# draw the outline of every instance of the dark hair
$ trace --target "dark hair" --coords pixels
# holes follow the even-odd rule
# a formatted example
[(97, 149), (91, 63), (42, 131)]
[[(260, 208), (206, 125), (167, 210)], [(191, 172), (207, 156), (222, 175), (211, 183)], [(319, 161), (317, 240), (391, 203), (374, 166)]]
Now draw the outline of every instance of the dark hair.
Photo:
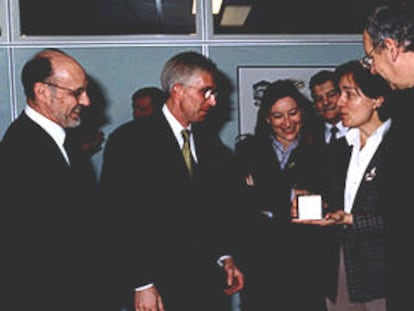
[(262, 137), (267, 136), (272, 133), (271, 126), (265, 121), (272, 107), (276, 101), (282, 98), (286, 97), (290, 97), (297, 102), (298, 106), (302, 111), (303, 117), (305, 117), (306, 108), (310, 103), (309, 99), (305, 95), (300, 92), (293, 81), (288, 79), (282, 80), (277, 80), (271, 83), (266, 89), (263, 96), (261, 104), (257, 113), (257, 119), (255, 129), (255, 133), (258, 137)]
[(52, 75), (52, 71), (53, 71), (50, 59), (45, 57), (35, 57), (28, 61), (24, 66), (22, 71), (21, 80), (24, 88), (24, 92), (27, 98), (34, 98), (34, 92), (33, 87), (36, 82), (45, 81), (48, 77)]
[(390, 38), (396, 41), (398, 45), (404, 47), (406, 51), (414, 51), (414, 8), (410, 1), (381, 1), (371, 8), (366, 24), (365, 29), (371, 38), (373, 46), (377, 46), (382, 43), (385, 38)]
[(167, 96), (166, 95), (160, 88), (156, 87), (143, 87), (134, 92), (132, 96), (132, 101), (134, 101), (139, 98), (147, 96), (151, 98), (153, 105), (160, 105), (165, 101)]
[(323, 84), (328, 81), (332, 81), (333, 83), (334, 75), (334, 71), (326, 70), (322, 70), (320, 71), (319, 71), (310, 78), (309, 83), (309, 89), (313, 97), (313, 95), (315, 86)]
[(387, 120), (390, 116), (390, 111), (387, 102), (387, 100), (391, 94), (391, 90), (388, 83), (379, 75), (375, 75), (371, 74), (370, 70), (365, 68), (358, 60), (352, 60), (337, 66), (335, 73), (334, 82), (338, 89), (339, 80), (342, 76), (349, 74), (352, 76), (354, 81), (363, 94), (368, 97), (374, 99), (381, 97), (384, 97), (384, 102), (381, 107), (378, 108), (379, 118), (383, 121)]
[(49, 51), (60, 53), (66, 55), (63, 51), (55, 48), (48, 48), (43, 50), (38, 53), (28, 61), (25, 64), (22, 70), (21, 79), (26, 97), (29, 98), (34, 98), (34, 93), (33, 88), (35, 83), (38, 82), (45, 81), (49, 77), (53, 75), (53, 70), (50, 58), (47, 54), (48, 50)]

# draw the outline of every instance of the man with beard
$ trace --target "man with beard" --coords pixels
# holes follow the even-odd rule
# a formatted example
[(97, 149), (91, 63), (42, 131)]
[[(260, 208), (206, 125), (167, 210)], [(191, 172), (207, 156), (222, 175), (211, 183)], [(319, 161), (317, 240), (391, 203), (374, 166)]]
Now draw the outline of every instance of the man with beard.
[(87, 91), (88, 79), (85, 70), (74, 58), (59, 50), (53, 49), (46, 49), (39, 52), (24, 65), (21, 78), (26, 98), (26, 107), (8, 128), (0, 144), (0, 184), (2, 191), (2, 211), (1, 238), (2, 252), (1, 259), (3, 288), (0, 309), (5, 310), (99, 310), (97, 296), (101, 282), (96, 279), (99, 274), (99, 264), (103, 262), (95, 242), (99, 232), (94, 223), (96, 215), (93, 211), (93, 203), (96, 187), (93, 176), (89, 176), (82, 163), (86, 158), (79, 159), (73, 149), (65, 147), (66, 129), (76, 127), (81, 123), (80, 112), (91, 104)]

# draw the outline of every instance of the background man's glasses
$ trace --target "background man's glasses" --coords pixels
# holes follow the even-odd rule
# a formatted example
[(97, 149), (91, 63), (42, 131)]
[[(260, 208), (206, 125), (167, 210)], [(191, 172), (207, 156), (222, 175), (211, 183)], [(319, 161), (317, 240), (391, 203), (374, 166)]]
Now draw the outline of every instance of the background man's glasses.
[(41, 82), (49, 86), (50, 86), (67, 91), (71, 95), (75, 97), (77, 100), (85, 91), (86, 93), (86, 88), (82, 87), (78, 88), (79, 89), (74, 90), (64, 87), (60, 86), (56, 84), (44, 81)]
[(338, 91), (334, 89), (333, 89), (323, 94), (317, 95), (314, 96), (314, 101), (317, 103), (322, 103), (326, 101), (324, 100), (328, 100), (336, 98), (338, 95)]

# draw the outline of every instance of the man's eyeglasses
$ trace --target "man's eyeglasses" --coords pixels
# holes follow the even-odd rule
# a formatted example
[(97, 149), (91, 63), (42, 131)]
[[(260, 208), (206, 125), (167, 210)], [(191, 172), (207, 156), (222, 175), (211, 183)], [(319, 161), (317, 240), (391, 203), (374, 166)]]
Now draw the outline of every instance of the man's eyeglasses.
[(207, 100), (211, 98), (211, 96), (214, 96), (216, 98), (218, 96), (218, 92), (212, 88), (210, 87), (206, 87), (202, 89), (199, 89), (190, 85), (184, 85), (184, 86), (195, 89), (202, 94), (205, 100)]
[(362, 58), (360, 60), (361, 65), (366, 69), (371, 69), (373, 63), (373, 59), (372, 55), (377, 48), (382, 44), (382, 40), (380, 40), (371, 50), (371, 51)]
[(338, 95), (338, 91), (335, 89), (333, 89), (323, 94), (318, 95), (314, 95), (314, 102), (318, 103), (322, 103), (325, 101), (325, 97), (328, 100), (335, 99)]
[(56, 88), (64, 90), (68, 92), (77, 99), (85, 92), (86, 92), (86, 88), (85, 87), (81, 87), (75, 90), (70, 89), (65, 87), (60, 86), (56, 84), (44, 81), (41, 82), (49, 86), (56, 87)]

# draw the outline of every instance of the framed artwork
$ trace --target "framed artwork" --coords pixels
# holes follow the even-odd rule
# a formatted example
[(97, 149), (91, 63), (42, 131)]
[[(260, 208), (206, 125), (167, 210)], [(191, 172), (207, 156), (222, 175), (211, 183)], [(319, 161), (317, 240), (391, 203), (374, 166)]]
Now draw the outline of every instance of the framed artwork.
[(257, 112), (260, 105), (261, 99), (266, 88), (273, 81), (281, 79), (289, 79), (293, 80), (300, 91), (311, 100), (310, 92), (308, 84), (310, 77), (321, 70), (334, 70), (335, 67), (306, 66), (296, 67), (279, 66), (275, 67), (253, 66), (240, 66), (237, 68), (238, 86), (239, 118), (239, 132), (241, 135), (255, 132), (254, 130)]

